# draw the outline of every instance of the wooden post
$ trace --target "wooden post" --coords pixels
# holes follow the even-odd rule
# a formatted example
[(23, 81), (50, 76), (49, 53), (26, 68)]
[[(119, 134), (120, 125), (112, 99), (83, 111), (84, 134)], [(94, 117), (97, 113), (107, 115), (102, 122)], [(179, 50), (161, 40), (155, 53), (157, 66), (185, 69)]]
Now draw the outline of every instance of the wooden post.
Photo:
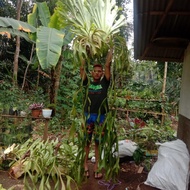
[(43, 136), (43, 140), (46, 141), (48, 137), (48, 125), (50, 118), (43, 118), (45, 119), (44, 132)]
[[(165, 62), (164, 73), (163, 83), (162, 92), (161, 97), (162, 95), (162, 103), (165, 102), (165, 92), (166, 86), (167, 74), (167, 70), (168, 64), (169, 63)], [(163, 107), (162, 109), (162, 113), (161, 126), (163, 125), (165, 117), (164, 112), (165, 114), (165, 111)]]

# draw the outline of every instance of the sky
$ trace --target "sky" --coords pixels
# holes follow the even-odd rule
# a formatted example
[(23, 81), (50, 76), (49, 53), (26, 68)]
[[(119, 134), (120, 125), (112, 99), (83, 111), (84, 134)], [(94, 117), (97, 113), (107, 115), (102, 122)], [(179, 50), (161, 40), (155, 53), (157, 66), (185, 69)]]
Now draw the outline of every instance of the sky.
[[(128, 15), (127, 22), (134, 24), (133, 23), (133, 0), (131, 0), (131, 3), (127, 4), (128, 8), (127, 6), (127, 17)], [(133, 46), (132, 45), (134, 38), (134, 36), (133, 31), (131, 35), (133, 35), (129, 38), (127, 43), (129, 44), (127, 44), (129, 49), (131, 49)]]

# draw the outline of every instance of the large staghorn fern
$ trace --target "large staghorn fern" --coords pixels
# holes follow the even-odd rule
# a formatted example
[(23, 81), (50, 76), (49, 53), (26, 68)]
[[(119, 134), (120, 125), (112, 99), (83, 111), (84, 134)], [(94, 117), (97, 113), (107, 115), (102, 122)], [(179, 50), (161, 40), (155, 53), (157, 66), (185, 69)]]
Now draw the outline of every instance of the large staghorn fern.
[(114, 38), (115, 34), (119, 33), (119, 28), (125, 25), (125, 17), (122, 15), (119, 17), (118, 13), (120, 9), (116, 6), (116, 1), (114, 0), (59, 0), (57, 12), (62, 20), (63, 24), (70, 25), (75, 36), (73, 43), (73, 47), (74, 53), (77, 57), (82, 58), (90, 58), (94, 59), (98, 58), (103, 57), (107, 54), (108, 49), (114, 47)]
[(114, 0), (88, 0), (89, 6), (87, 6), (88, 11), (90, 12), (91, 16), (97, 27), (105, 32), (105, 36), (106, 38), (113, 34), (115, 34), (119, 32), (119, 28), (125, 24), (125, 18), (122, 14), (119, 19), (117, 18), (119, 9), (117, 5), (116, 7), (116, 1)]

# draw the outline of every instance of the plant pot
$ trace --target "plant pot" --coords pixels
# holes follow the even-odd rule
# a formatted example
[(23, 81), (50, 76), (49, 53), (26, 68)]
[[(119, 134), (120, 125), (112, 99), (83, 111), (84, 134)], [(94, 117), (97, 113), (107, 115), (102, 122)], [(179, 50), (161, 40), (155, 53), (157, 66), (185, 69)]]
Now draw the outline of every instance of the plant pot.
[(32, 117), (34, 117), (35, 118), (40, 116), (42, 112), (42, 110), (38, 109), (33, 109), (31, 113), (32, 113)]
[(42, 116), (45, 118), (50, 118), (52, 113), (52, 109), (42, 109)]

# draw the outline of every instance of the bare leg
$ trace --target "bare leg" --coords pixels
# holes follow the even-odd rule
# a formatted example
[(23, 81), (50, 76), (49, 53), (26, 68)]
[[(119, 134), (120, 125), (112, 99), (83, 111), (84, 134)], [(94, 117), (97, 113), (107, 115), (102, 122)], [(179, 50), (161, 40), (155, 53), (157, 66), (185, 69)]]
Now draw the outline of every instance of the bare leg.
[(94, 167), (94, 173), (95, 171), (94, 176), (97, 180), (98, 179), (102, 178), (102, 174), (99, 170), (98, 172), (99, 157), (99, 143), (97, 142), (95, 142), (95, 159), (96, 161)]
[(90, 144), (92, 143), (87, 143), (87, 144), (85, 148), (85, 154), (84, 167), (85, 173), (85, 177), (89, 177), (88, 163), (88, 159), (90, 148)]
[(90, 143), (87, 143), (86, 147), (85, 148), (85, 154), (84, 167), (85, 170), (88, 170), (88, 165), (87, 161), (88, 163), (88, 159), (90, 148)]
[(95, 162), (96, 160), (94, 167), (94, 171), (97, 171), (98, 169), (99, 153), (99, 143), (95, 142)]

